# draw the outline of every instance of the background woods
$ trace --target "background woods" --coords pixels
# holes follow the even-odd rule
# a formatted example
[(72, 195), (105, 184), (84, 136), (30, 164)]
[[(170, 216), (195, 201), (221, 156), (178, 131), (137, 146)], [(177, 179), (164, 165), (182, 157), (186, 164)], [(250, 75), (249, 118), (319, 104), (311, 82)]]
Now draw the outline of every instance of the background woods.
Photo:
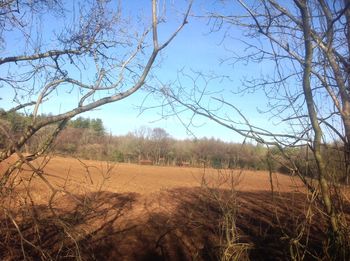
[[(268, 148), (262, 144), (250, 143), (232, 143), (210, 138), (179, 140), (172, 138), (163, 128), (154, 128), (142, 127), (122, 136), (115, 136), (107, 133), (101, 119), (94, 119), (79, 117), (69, 121), (55, 141), (53, 151), (58, 154), (89, 159), (107, 160), (115, 162), (138, 163), (142, 160), (150, 160), (152, 164), (157, 165), (208, 167), (220, 169), (236, 169), (267, 170), (271, 169), (275, 171), (291, 175), (295, 175), (291, 167), (277, 146)], [(322, 155), (329, 160), (327, 164), (327, 180), (346, 183), (346, 177), (343, 172), (345, 167), (343, 155), (339, 148), (339, 142), (325, 144), (322, 148)], [(284, 152), (295, 161), (299, 169), (303, 171), (307, 177), (317, 178), (317, 166), (312, 163), (312, 154), (306, 145), (295, 148), (285, 148)], [(20, 134), (29, 122), (29, 117), (22, 114), (13, 112), (8, 114), (2, 112), (1, 119), (15, 135)], [(48, 127), (42, 130), (31, 138), (27, 145), (23, 148), (23, 152), (30, 153), (37, 150), (45, 141), (52, 128)], [(2, 142), (0, 146), (4, 148), (11, 143), (4, 134), (0, 138)], [(48, 117), (41, 114), (43, 118)], [(276, 160), (269, 160), (269, 157)]]

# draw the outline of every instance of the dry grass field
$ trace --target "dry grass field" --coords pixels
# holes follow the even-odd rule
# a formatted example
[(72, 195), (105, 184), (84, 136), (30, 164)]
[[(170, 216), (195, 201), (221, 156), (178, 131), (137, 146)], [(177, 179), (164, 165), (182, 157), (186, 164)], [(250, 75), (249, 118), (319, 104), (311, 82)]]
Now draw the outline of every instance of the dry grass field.
[[(18, 195), (25, 195), (29, 187), (31, 192), (30, 199), (35, 206), (40, 223), (45, 225), (37, 231), (40, 240), (33, 236), (33, 241), (49, 254), (54, 255), (61, 254), (59, 259), (70, 260), (81, 254), (81, 260), (216, 260), (224, 248), (222, 238), (225, 229), (223, 218), (228, 205), (234, 206), (234, 218), (236, 233), (234, 240), (238, 245), (248, 250), (240, 255), (242, 259), (263, 260), (277, 260), (286, 258), (289, 253), (291, 240), (298, 238), (300, 245), (308, 244), (313, 254), (319, 253), (322, 247), (321, 242), (325, 235), (324, 224), (319, 221), (320, 211), (314, 208), (312, 218), (300, 237), (300, 228), (306, 218), (305, 214), (308, 209), (305, 190), (299, 180), (289, 176), (273, 173), (274, 194), (271, 193), (271, 183), (269, 173), (262, 171), (234, 171), (197, 168), (150, 166), (123, 163), (113, 164), (102, 162), (60, 157), (54, 157), (48, 163), (43, 158), (34, 163), (35, 166), (45, 165), (44, 175), (53, 186), (70, 193), (58, 192), (52, 199), (52, 207), (58, 215), (59, 222), (67, 222), (72, 239), (66, 238), (67, 234), (60, 232), (55, 221), (49, 220), (50, 212), (46, 206), (52, 194), (47, 186), (36, 176), (26, 168), (16, 177)], [(5, 250), (0, 246), (0, 258), (9, 260), (22, 259), (20, 242), (10, 242), (14, 248)], [(23, 234), (30, 238), (36, 224), (21, 218)], [(34, 260), (40, 257), (40, 252), (26, 245), (29, 258)], [(16, 201), (18, 212), (23, 211), (23, 202)], [(232, 247), (228, 251), (234, 254), (238, 250)], [(9, 163), (2, 163), (0, 171)], [(66, 242), (63, 248), (58, 242), (62, 241)], [(6, 235), (6, 242), (16, 232), (12, 235)]]

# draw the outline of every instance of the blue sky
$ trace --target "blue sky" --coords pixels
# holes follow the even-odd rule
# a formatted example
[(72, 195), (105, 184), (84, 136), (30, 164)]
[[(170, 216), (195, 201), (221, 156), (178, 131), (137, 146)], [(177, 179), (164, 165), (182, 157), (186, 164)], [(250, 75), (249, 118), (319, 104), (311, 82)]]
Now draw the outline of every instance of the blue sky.
[[(161, 61), (160, 67), (154, 68), (154, 72), (163, 83), (176, 81), (178, 70), (188, 72), (192, 70), (229, 76), (230, 80), (214, 83), (208, 86), (209, 91), (222, 91), (218, 94), (242, 110), (249, 120), (260, 126), (276, 128), (272, 123), (268, 121), (268, 116), (257, 113), (257, 108), (265, 108), (266, 102), (264, 95), (260, 92), (244, 95), (235, 95), (231, 94), (241, 86), (241, 80), (245, 77), (271, 72), (273, 68), (265, 64), (241, 65), (232, 66), (226, 63), (219, 62), (231, 54), (226, 50), (244, 51), (242, 44), (238, 41), (227, 39), (222, 43), (224, 30), (219, 32), (209, 33), (210, 27), (205, 19), (190, 17), (189, 22), (176, 38), (162, 53), (157, 61)], [(103, 106), (93, 111), (82, 114), (83, 117), (102, 118), (107, 131), (117, 135), (123, 135), (142, 126), (163, 128), (172, 136), (179, 139), (192, 138), (176, 117), (161, 118), (162, 108), (147, 110), (140, 115), (140, 106), (148, 93), (141, 91), (124, 100)], [(192, 134), (199, 138), (204, 137), (213, 137), (228, 141), (241, 142), (243, 138), (229, 130), (205, 119), (196, 117), (195, 123), (199, 126), (191, 128)], [(74, 106), (78, 98), (78, 94), (74, 92), (68, 94), (66, 90), (60, 90), (55, 94), (53, 103), (41, 106), (41, 113), (58, 113), (69, 107)], [(166, 1), (167, 22), (159, 27), (160, 40), (164, 39), (180, 23), (180, 16), (174, 12), (174, 6), (178, 10), (184, 10), (185, 3), (176, 1)], [(122, 7), (128, 15), (133, 16), (141, 10), (143, 18), (147, 21), (150, 17), (151, 1), (122, 1)], [(194, 15), (204, 15), (206, 10), (214, 8), (222, 8), (219, 4), (207, 6), (205, 1), (195, 1), (192, 13)], [(7, 89), (1, 88), (0, 92), (1, 96), (0, 107), (7, 109), (15, 106), (11, 101), (12, 93)], [(16, 47), (16, 34), (8, 35), (10, 44), (7, 45), (4, 54), (12, 53)], [(161, 99), (155, 99), (149, 95), (143, 105), (152, 107), (161, 104)], [(54, 22), (54, 17), (43, 17), (44, 30), (50, 30), (49, 24)], [(191, 114), (183, 112), (180, 116), (185, 123), (189, 121)], [(240, 31), (231, 31), (231, 35), (240, 38)], [(0, 67), (0, 75), (8, 72)], [(187, 89), (193, 87), (188, 83)], [(153, 86), (156, 82), (148, 82)], [(233, 9), (238, 7), (232, 5)]]

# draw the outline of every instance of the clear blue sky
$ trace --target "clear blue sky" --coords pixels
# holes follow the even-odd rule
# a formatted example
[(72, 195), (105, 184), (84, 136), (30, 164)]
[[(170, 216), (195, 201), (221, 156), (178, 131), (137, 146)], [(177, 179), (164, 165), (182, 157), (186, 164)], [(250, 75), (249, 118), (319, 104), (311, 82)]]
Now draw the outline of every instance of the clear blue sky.
[[(227, 39), (222, 43), (224, 31), (209, 34), (210, 28), (205, 19), (190, 17), (189, 22), (175, 39), (162, 53), (157, 61), (161, 61), (161, 65), (153, 70), (162, 82), (173, 82), (177, 77), (177, 72), (182, 69), (186, 72), (193, 70), (208, 73), (214, 72), (219, 75), (227, 75), (231, 79), (220, 82), (214, 82), (208, 86), (208, 90), (215, 92), (222, 91), (217, 95), (223, 97), (242, 110), (249, 120), (255, 124), (269, 128), (276, 128), (268, 119), (266, 115), (258, 113), (257, 108), (265, 108), (266, 102), (262, 93), (258, 92), (244, 96), (231, 94), (241, 86), (242, 78), (264, 73), (268, 73), (274, 69), (265, 64), (257, 65), (237, 65), (233, 67), (227, 63), (221, 64), (220, 60), (230, 55), (227, 49), (238, 51), (245, 51), (239, 41)], [(117, 135), (125, 134), (142, 126), (163, 128), (173, 137), (182, 139), (187, 138), (192, 138), (176, 117), (169, 117), (163, 120), (161, 116), (162, 112), (161, 108), (147, 110), (140, 115), (139, 107), (149, 93), (141, 91), (122, 101), (103, 106), (93, 111), (82, 114), (83, 117), (102, 118), (107, 131)], [(193, 134), (200, 138), (204, 136), (218, 138), (223, 140), (240, 142), (244, 139), (233, 132), (205, 119), (197, 117), (195, 123), (199, 126), (191, 128)], [(179, 10), (184, 10), (185, 3), (176, 1), (166, 1), (167, 19), (166, 24), (159, 26), (160, 39), (164, 39), (180, 22), (180, 15), (174, 12), (174, 6)], [(55, 113), (62, 112), (65, 108), (76, 105), (77, 99), (76, 93), (67, 94), (66, 90), (61, 90), (55, 97), (55, 102), (41, 107), (41, 113)], [(141, 12), (143, 19), (150, 19), (151, 1), (122, 1), (122, 9), (131, 16)], [(220, 4), (205, 5), (207, 1), (196, 1), (191, 14), (196, 15), (203, 15), (207, 10), (220, 9)], [(0, 92), (0, 107), (7, 109), (15, 106), (11, 101), (12, 94), (10, 90), (2, 88)], [(15, 51), (17, 38), (15, 34), (8, 34), (9, 43), (2, 54), (8, 55)], [(149, 95), (143, 106), (156, 106), (161, 104), (161, 99), (155, 99)], [(55, 21), (53, 17), (44, 17), (43, 30), (50, 30), (49, 24)], [(184, 113), (180, 115), (186, 124), (189, 120), (191, 113)], [(230, 31), (231, 35), (240, 38), (240, 32)], [(7, 74), (6, 70), (0, 66), (0, 74)], [(240, 8), (232, 3), (232, 9)], [(189, 84), (188, 88), (193, 87)]]

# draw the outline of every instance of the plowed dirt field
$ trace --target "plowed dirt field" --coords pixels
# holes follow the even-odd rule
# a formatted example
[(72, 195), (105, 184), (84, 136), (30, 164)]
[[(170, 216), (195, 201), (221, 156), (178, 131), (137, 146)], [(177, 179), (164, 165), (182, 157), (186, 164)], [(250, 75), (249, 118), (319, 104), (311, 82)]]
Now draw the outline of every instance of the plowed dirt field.
[[(322, 241), (326, 235), (325, 224), (321, 220), (322, 211), (312, 208), (313, 217), (303, 234), (298, 234), (301, 225), (306, 219), (305, 214), (309, 208), (306, 192), (300, 181), (296, 178), (276, 173), (271, 177), (267, 171), (231, 170), (220, 170), (200, 168), (158, 166), (150, 166), (122, 163), (113, 164), (104, 162), (61, 157), (54, 157), (49, 161), (41, 159), (33, 163), (33, 167), (44, 166), (43, 177), (58, 191), (53, 197), (51, 189), (27, 166), (19, 173), (14, 181), (17, 193), (28, 201), (13, 206), (13, 211), (23, 225), (22, 234), (36, 244), (40, 245), (47, 256), (58, 256), (64, 260), (72, 260), (77, 254), (77, 248), (83, 260), (216, 260), (225, 248), (222, 246), (225, 224), (225, 216), (229, 209), (233, 210), (231, 218), (235, 226), (235, 242), (239, 244), (228, 250), (231, 254), (243, 249), (241, 260), (248, 258), (255, 260), (282, 260), (290, 254), (290, 239), (300, 236), (300, 243), (307, 244), (312, 255), (321, 253)], [(9, 243), (12, 248), (11, 252), (0, 244), (0, 259), (14, 260), (23, 258), (18, 234), (15, 228), (13, 234), (6, 234), (3, 238), (18, 238)], [(28, 208), (28, 202), (34, 203), (36, 216), (42, 226), (37, 226), (31, 215), (26, 215), (24, 209)], [(27, 258), (34, 260), (41, 258), (38, 250), (27, 245)], [(66, 227), (62, 231), (62, 224), (52, 219), (52, 211), (48, 206), (49, 201), (60, 220)], [(2, 172), (8, 163), (3, 162), (0, 166)], [(67, 236), (66, 229), (68, 228), (74, 241)], [(30, 187), (30, 200), (25, 195)], [(5, 217), (1, 224), (10, 224)], [(344, 211), (350, 212), (347, 204)], [(271, 192), (272, 183), (274, 193)]]
[[(190, 188), (202, 186), (203, 178), (207, 181), (209, 186), (231, 187), (231, 181), (233, 181), (235, 189), (241, 191), (271, 191), (270, 174), (266, 171), (234, 170), (220, 170), (208, 168), (175, 167), (169, 166), (153, 166), (123, 163), (112, 163), (89, 160), (81, 160), (73, 158), (59, 157), (53, 157), (47, 164), (44, 170), (46, 176), (48, 180), (57, 184), (72, 186), (76, 189), (82, 186), (85, 190), (87, 185), (91, 189), (101, 189), (107, 191), (119, 193), (130, 192), (141, 194), (147, 194), (157, 192), (161, 190), (183, 187)], [(303, 185), (297, 178), (279, 174), (274, 172), (272, 176), (274, 188), (281, 192), (303, 191)], [(34, 166), (38, 167), (46, 164), (46, 160), (42, 159), (35, 162)], [(32, 175), (29, 167), (23, 167), (28, 172), (27, 176)], [(0, 170), (5, 168), (8, 163), (1, 163)]]

